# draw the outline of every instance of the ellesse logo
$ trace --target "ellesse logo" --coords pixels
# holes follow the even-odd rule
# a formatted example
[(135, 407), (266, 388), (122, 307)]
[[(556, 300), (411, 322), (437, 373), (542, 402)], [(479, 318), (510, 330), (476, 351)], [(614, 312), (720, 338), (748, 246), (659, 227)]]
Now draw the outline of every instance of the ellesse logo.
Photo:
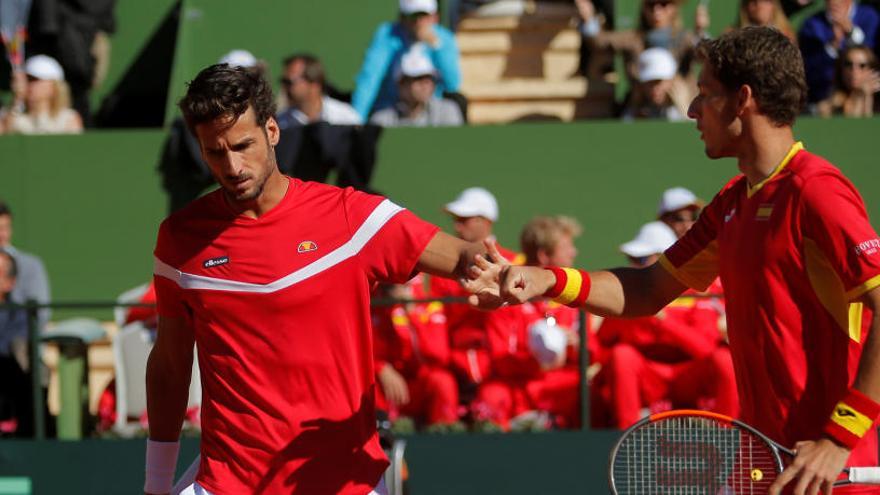
[(298, 244), (297, 251), (299, 253), (305, 253), (317, 250), (318, 248), (317, 244), (312, 241), (304, 241)]
[(211, 268), (215, 267), (229, 263), (229, 256), (224, 256), (222, 257), (214, 258), (206, 260), (202, 263), (204, 268)]

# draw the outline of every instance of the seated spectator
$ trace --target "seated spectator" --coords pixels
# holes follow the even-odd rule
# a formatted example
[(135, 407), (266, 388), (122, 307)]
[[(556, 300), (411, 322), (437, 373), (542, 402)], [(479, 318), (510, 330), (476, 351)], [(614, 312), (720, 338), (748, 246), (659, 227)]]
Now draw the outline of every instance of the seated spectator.
[(325, 93), (325, 73), (322, 63), (315, 56), (308, 54), (294, 54), (284, 60), (284, 72), (281, 80), (283, 95), (286, 101), (286, 107), (278, 113), (277, 118), (279, 125), (282, 130), (292, 126), (323, 122), (333, 125), (361, 125), (363, 120), (350, 104), (332, 98)]
[[(686, 77), (690, 75), (691, 65), (697, 43), (705, 34), (709, 26), (708, 8), (701, 3), (697, 8), (694, 32), (684, 29), (680, 11), (681, 0), (642, 0), (638, 28), (634, 30), (604, 30), (590, 0), (579, 0), (578, 11), (581, 18), (580, 29), (584, 43), (588, 44), (592, 53), (612, 51), (623, 54), (626, 67), (626, 76), (632, 81), (638, 81), (638, 56), (645, 49), (657, 47), (669, 50), (676, 59), (679, 73)], [(593, 57), (596, 63), (608, 63), (599, 57)]]
[[(34, 301), (41, 304), (47, 304), (51, 302), (49, 279), (43, 262), (38, 256), (18, 249), (12, 244), (13, 234), (13, 214), (7, 204), (0, 200), (0, 248), (15, 258), (17, 269), (16, 283), (10, 295), (11, 301), (18, 304), (24, 304), (30, 301)], [(38, 311), (38, 328), (42, 331), (51, 316), (51, 311), (45, 308)]]
[(701, 210), (705, 204), (694, 193), (687, 189), (682, 187), (674, 187), (664, 191), (658, 206), (657, 218), (671, 228), (677, 238), (683, 237), (696, 221)]
[(734, 29), (740, 29), (749, 26), (767, 26), (776, 28), (792, 41), (796, 41), (796, 35), (787, 17), (779, 0), (740, 0), (740, 7), (736, 21), (733, 26)]
[(440, 97), (445, 92), (458, 92), (461, 83), (460, 56), (453, 32), (437, 24), (437, 0), (399, 0), (400, 13), (399, 21), (395, 23), (385, 23), (379, 26), (366, 52), (362, 66), (356, 80), (356, 88), (352, 96), (352, 104), (366, 122), (373, 111), (394, 105), (399, 99), (395, 70), (404, 54), (409, 52), (414, 45), (422, 48), (430, 59), (437, 72), (435, 96)]
[(80, 133), (83, 129), (83, 122), (78, 113), (71, 108), (69, 88), (64, 79), (64, 72), (60, 64), (54, 59), (45, 55), (38, 55), (28, 58), (24, 65), (24, 74), (27, 83), (21, 83), (21, 73), (13, 74), (14, 101), (11, 109), (2, 118), (4, 132), (20, 134), (57, 134)]
[[(674, 301), (654, 316), (629, 319), (605, 318), (596, 335), (605, 352), (605, 363), (596, 378), (598, 395), (606, 401), (611, 424), (623, 430), (641, 418), (643, 409), (669, 407), (706, 408), (735, 417), (739, 408), (730, 354), (718, 325), (719, 315), (716, 307), (700, 298), (686, 295)], [(656, 221), (643, 226), (635, 239), (622, 245), (621, 249), (633, 267), (646, 267), (656, 262), (663, 251), (676, 242), (676, 234), (664, 223)]]
[(830, 96), (816, 105), (815, 113), (823, 117), (828, 117), (838, 115), (849, 117), (872, 117), (875, 110), (880, 110), (877, 100), (874, 95), (880, 90), (880, 74), (876, 55), (864, 45), (845, 48), (837, 62), (832, 90)]
[(420, 127), (455, 126), (463, 124), (463, 118), (459, 107), (456, 103), (435, 96), (436, 80), (437, 73), (429, 58), (416, 49), (403, 56), (395, 76), (398, 86), (400, 100), (393, 106), (377, 111), (369, 121), (373, 124), (385, 127), (401, 127), (405, 126)]
[[(553, 425), (572, 428), (580, 426), (579, 403), (579, 356), (583, 349), (578, 336), (580, 317), (578, 310), (547, 300), (536, 300), (523, 305), (501, 309), (489, 314), (486, 322), (491, 351), (492, 369), (491, 378), (481, 385), (472, 406), (475, 419), (494, 422), (506, 431), (514, 417), (535, 410), (550, 413)], [(581, 234), (581, 226), (572, 217), (558, 216), (554, 217), (536, 217), (525, 226), (521, 235), (521, 245), (527, 264), (537, 266), (573, 266), (577, 251), (573, 241)]]
[(3, 305), (12, 302), (10, 297), (16, 283), (17, 269), (15, 259), (8, 253), (0, 249), (0, 376), (4, 377), (0, 381), (0, 437), (21, 432), (19, 428), (31, 422), (32, 409), (30, 405), (30, 379), (25, 371), (27, 359), (28, 329), (27, 313), (22, 309), (6, 309)]
[[(470, 307), (466, 302), (451, 304), (444, 304), (444, 312), (446, 316), (450, 342), (450, 368), (456, 376), (463, 396), (472, 395), (476, 385), (485, 380), (490, 374), (489, 342), (486, 330), (486, 319), (490, 313)], [(454, 229), (458, 237), (469, 242), (477, 242), (487, 239), (494, 239), (493, 231), (494, 223), (498, 220), (499, 210), (496, 199), (488, 190), (478, 187), (473, 187), (464, 190), (455, 200), (445, 205), (444, 211), (452, 216)], [(469, 295), (456, 281), (432, 276), (430, 283), (431, 296), (436, 298), (455, 297), (465, 298)], [(515, 263), (520, 262), (516, 253), (499, 246), (499, 250), (505, 258)]]
[(662, 119), (672, 122), (687, 120), (687, 109), (694, 95), (691, 85), (685, 82), (677, 73), (677, 63), (671, 52), (663, 48), (649, 48), (639, 55), (638, 83), (631, 92), (627, 106), (622, 117), (625, 121), (631, 121), (635, 119)]
[[(458, 422), (458, 388), (453, 374), (448, 370), (449, 354), (449, 343), (445, 316), (440, 303), (406, 303), (387, 306), (376, 306), (372, 308), (375, 346), (374, 350), (377, 387), (377, 408), (387, 411), (392, 422), (402, 416), (413, 417), (421, 426), (451, 425)], [(423, 299), (426, 295), (423, 287), (424, 277), (418, 276), (406, 284), (382, 286), (377, 291), (377, 295), (399, 299)]]
[(871, 7), (859, 4), (852, 0), (827, 0), (827, 9), (817, 13), (806, 20), (800, 28), (798, 39), (803, 58), (808, 88), (808, 103), (815, 103), (827, 99), (832, 88), (836, 63), (842, 51), (849, 46), (862, 45), (874, 50), (880, 22), (880, 15)]

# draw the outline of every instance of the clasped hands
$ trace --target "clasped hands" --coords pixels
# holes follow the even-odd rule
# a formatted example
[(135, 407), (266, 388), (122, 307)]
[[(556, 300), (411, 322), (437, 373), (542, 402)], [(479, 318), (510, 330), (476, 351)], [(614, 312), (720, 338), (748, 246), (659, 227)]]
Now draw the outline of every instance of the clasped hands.
[(500, 254), (494, 241), (484, 240), (487, 256), (477, 254), (472, 265), (467, 269), (466, 278), (459, 280), (463, 287), (470, 293), (469, 302), (472, 306), (485, 310), (492, 310), (510, 304), (521, 304), (535, 297), (541, 296), (555, 284), (555, 277), (552, 272), (539, 267), (523, 266), (514, 266)]

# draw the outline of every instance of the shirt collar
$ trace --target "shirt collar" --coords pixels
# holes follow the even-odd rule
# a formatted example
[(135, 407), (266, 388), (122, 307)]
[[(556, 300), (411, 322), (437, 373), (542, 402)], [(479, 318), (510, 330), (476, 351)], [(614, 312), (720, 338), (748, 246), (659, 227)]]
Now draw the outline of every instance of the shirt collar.
[(787, 154), (783, 159), (780, 164), (776, 166), (772, 173), (766, 178), (754, 186), (748, 186), (747, 193), (747, 197), (751, 197), (755, 194), (780, 173), (790, 162), (795, 155), (800, 151), (804, 149), (803, 143), (799, 141), (792, 145)]

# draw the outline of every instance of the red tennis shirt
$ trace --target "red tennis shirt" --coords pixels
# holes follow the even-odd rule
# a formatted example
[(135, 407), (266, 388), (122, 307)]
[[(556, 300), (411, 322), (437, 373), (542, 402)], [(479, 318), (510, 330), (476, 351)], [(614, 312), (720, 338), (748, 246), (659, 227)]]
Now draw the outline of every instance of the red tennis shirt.
[(370, 315), (370, 288), (379, 279), (400, 283), (413, 276), (416, 262), (438, 229), (386, 199), (347, 189), (290, 179), (288, 191), (280, 203), (257, 219), (234, 214), (220, 191), (209, 194), (169, 217), (160, 228), (156, 250), (155, 279), (160, 317), (186, 318), (194, 330), (203, 387), (201, 461), (197, 482), (217, 495), (249, 493), (366, 494), (376, 485), (388, 463), (376, 435), (374, 407), (374, 380)]
[[(854, 381), (865, 337), (861, 326), (862, 304), (853, 301), (880, 284), (880, 240), (870, 224), (860, 194), (838, 169), (796, 143), (783, 161), (767, 179), (751, 188), (743, 175), (731, 180), (704, 210), (694, 227), (661, 258), (661, 264), (685, 285), (703, 291), (719, 274), (725, 291), (730, 346), (734, 362), (743, 419), (783, 445), (791, 446), (797, 441), (819, 439), (833, 409)], [(852, 465), (877, 465), (877, 436), (873, 428), (849, 457)]]

